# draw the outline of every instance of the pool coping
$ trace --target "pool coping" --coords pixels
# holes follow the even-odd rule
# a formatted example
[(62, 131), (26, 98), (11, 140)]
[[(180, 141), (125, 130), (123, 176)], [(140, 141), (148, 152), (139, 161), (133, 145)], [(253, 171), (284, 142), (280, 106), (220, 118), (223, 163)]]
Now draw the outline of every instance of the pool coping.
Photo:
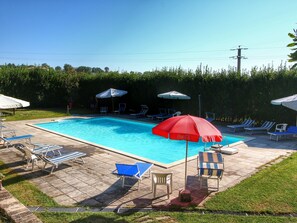
[[(104, 150), (136, 159), (156, 165), (167, 169), (183, 163), (185, 162), (185, 159), (181, 159), (177, 161), (175, 161), (169, 164), (165, 164), (154, 160), (149, 159), (129, 153), (117, 150), (113, 148), (98, 144), (94, 143), (81, 139), (67, 135), (53, 131), (37, 126), (34, 124), (39, 124), (41, 123), (30, 124), (26, 123), (28, 126), (42, 130), (46, 132), (48, 132), (67, 138), (80, 142), (93, 146), (97, 147)], [(245, 140), (230, 144), (229, 145), (228, 147), (233, 147), (255, 139), (254, 137), (250, 137), (241, 135), (233, 135), (229, 133), (224, 133), (224, 135), (235, 136), (245, 138), (243, 139)], [(52, 122), (56, 122), (62, 120), (79, 118), (86, 119), (95, 118), (93, 117), (80, 116), (76, 116), (74, 117), (68, 117), (56, 119), (53, 119), (44, 123)], [(188, 156), (187, 159), (189, 161), (193, 160), (197, 158), (197, 154), (192, 156)], [(155, 124), (157, 123), (138, 120), (131, 119), (133, 120), (133, 121), (143, 123), (150, 123)], [(125, 120), (132, 120), (130, 119), (117, 117), (112, 117), (113, 118)], [(109, 117), (110, 119), (110, 116), (105, 116)]]

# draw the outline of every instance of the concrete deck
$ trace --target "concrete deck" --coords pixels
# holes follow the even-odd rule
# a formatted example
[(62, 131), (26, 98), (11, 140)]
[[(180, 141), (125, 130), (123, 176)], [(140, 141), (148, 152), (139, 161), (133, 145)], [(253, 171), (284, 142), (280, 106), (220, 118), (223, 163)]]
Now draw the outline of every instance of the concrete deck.
[[(180, 203), (178, 198), (180, 189), (184, 187), (184, 163), (167, 169), (156, 166), (152, 167), (152, 171), (167, 172), (173, 172), (173, 192), (168, 200), (166, 194), (166, 188), (157, 188), (157, 198), (154, 199), (151, 190), (151, 178), (146, 178), (141, 181), (139, 191), (135, 181), (130, 181), (135, 186), (122, 188), (120, 179), (111, 172), (115, 169), (115, 162), (126, 163), (135, 163), (135, 159), (118, 154), (90, 145), (38, 129), (27, 125), (37, 123), (51, 121), (52, 119), (8, 122), (4, 124), (9, 128), (17, 129), (17, 135), (30, 134), (35, 135), (32, 139), (32, 143), (45, 143), (62, 145), (67, 151), (76, 150), (85, 152), (88, 154), (84, 159), (86, 163), (82, 165), (74, 162), (70, 162), (62, 165), (51, 175), (38, 168), (32, 171), (25, 168), (26, 166), (22, 159), (22, 154), (13, 147), (5, 148), (0, 148), (0, 159), (16, 171), (34, 184), (42, 191), (51, 197), (58, 203), (62, 205), (76, 205), (93, 206), (103, 208), (126, 208), (135, 207), (139, 208), (152, 207), (166, 208), (178, 205), (201, 204), (212, 193), (205, 188), (199, 189), (199, 181), (197, 177), (196, 160), (192, 160), (188, 162), (188, 171), (187, 184), (192, 196), (192, 201), (188, 203)], [(255, 139), (236, 146), (239, 150), (239, 154), (229, 155), (224, 155), (225, 167), (224, 176), (220, 183), (220, 191), (226, 190), (227, 188), (231, 187), (250, 176), (266, 165), (282, 157), (285, 157), (296, 151), (297, 140), (286, 140), (277, 142), (269, 140), (269, 136), (264, 134), (262, 135), (253, 135)], [(208, 184), (215, 184), (215, 181), (208, 180)], [(222, 132), (226, 132), (225, 128), (219, 127)]]

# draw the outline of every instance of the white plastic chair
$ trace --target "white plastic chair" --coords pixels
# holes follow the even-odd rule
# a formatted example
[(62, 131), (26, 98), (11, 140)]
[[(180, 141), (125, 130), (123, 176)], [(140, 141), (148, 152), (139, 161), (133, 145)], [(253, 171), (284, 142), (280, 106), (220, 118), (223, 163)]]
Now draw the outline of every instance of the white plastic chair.
[(152, 187), (154, 199), (156, 196), (156, 189), (157, 185), (166, 185), (167, 187), (167, 196), (169, 200), (169, 194), (173, 193), (172, 192), (172, 173), (158, 173), (152, 172)]
[(179, 111), (175, 112), (173, 115), (172, 113), (172, 117), (176, 116), (180, 116), (182, 114), (180, 113), (182, 112)]
[(275, 132), (285, 132), (288, 124), (284, 123), (279, 123), (281, 124), (277, 124), (275, 128)]

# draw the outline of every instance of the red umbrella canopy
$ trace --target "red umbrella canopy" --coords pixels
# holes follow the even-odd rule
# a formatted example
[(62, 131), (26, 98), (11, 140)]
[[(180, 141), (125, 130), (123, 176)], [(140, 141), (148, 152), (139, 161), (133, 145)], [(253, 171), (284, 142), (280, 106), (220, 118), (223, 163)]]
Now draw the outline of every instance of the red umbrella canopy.
[(154, 134), (175, 140), (183, 140), (195, 142), (198, 142), (201, 136), (203, 142), (222, 142), (222, 134), (218, 129), (205, 119), (189, 115), (183, 115), (181, 116), (176, 116), (168, 119), (162, 122), (156, 126), (152, 129), (153, 134)]

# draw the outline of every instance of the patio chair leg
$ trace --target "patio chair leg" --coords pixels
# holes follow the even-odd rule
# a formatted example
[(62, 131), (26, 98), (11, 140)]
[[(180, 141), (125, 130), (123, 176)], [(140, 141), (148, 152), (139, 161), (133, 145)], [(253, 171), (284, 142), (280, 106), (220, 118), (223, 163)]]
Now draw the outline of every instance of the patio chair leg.
[(203, 178), (201, 177), (199, 177), (200, 183), (200, 190), (202, 187), (202, 182)]
[(27, 158), (27, 164), (26, 169), (28, 169), (30, 162), (29, 158), (28, 160)]
[(80, 158), (82, 163), (84, 164), (85, 162), (83, 158), (82, 157)]
[(219, 191), (219, 177), (217, 180), (217, 191)]
[(59, 168), (58, 167), (58, 165), (56, 166), (53, 166), (51, 169), (50, 174), (52, 174), (54, 170), (55, 167)]
[(36, 160), (34, 158), (32, 161), (32, 172), (34, 169), (34, 165)]
[(125, 178), (123, 176), (122, 179), (122, 189), (124, 186)]
[(167, 186), (167, 196), (169, 200), (170, 189), (168, 184)]

